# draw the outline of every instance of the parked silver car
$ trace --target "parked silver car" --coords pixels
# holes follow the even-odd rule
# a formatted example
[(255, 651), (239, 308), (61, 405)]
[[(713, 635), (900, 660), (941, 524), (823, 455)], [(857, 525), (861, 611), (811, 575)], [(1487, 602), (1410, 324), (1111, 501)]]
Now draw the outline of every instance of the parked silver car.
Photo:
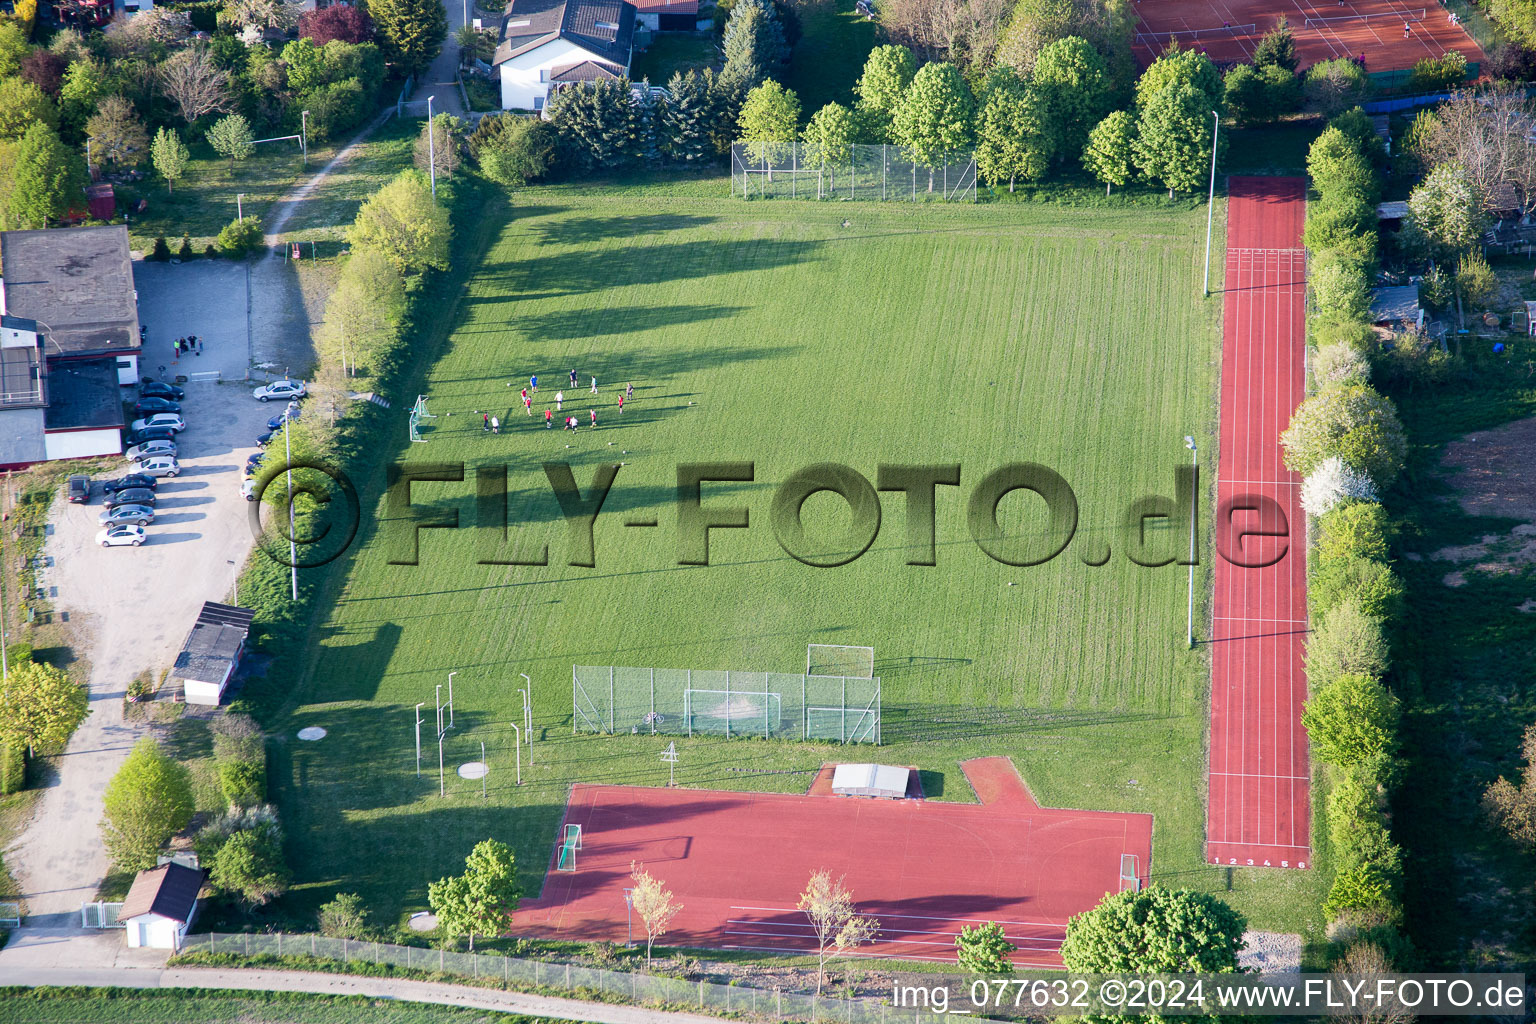
[(114, 507), (102, 512), (98, 519), (99, 524), (105, 527), (131, 523), (140, 526), (145, 526), (154, 520), (156, 514), (153, 508), (141, 505), (132, 504)]

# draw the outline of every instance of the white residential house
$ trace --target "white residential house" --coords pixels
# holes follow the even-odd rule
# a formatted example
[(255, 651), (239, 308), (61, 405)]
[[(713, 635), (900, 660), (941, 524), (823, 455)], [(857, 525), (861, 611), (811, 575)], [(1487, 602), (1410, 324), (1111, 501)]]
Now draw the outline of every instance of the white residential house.
[(629, 74), (636, 20), (636, 8), (623, 0), (513, 0), (500, 22), (500, 41), (492, 61), (500, 79), (502, 109), (543, 110), (551, 90), (565, 84), (598, 80), (616, 80)]
[(179, 950), (197, 910), (199, 893), (206, 875), (205, 871), (172, 861), (137, 875), (119, 912), (117, 920), (125, 926), (127, 946)]

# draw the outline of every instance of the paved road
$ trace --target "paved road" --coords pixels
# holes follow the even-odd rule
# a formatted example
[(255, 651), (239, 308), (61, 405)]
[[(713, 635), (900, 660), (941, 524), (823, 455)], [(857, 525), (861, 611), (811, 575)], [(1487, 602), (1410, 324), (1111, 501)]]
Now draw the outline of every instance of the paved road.
[(323, 993), (420, 1002), (523, 1014), (540, 1017), (611, 1024), (719, 1024), (720, 1018), (630, 1006), (587, 1002), (546, 996), (432, 982), (286, 971), (185, 968), (148, 969), (100, 968), (12, 968), (0, 966), (0, 985), (229, 989)]
[[(465, 7), (462, 0), (443, 0), (448, 22), (448, 34), (440, 53), (425, 72), (418, 77), (418, 83), (409, 101), (408, 115), (424, 118), (426, 113), (426, 101), (429, 96), (435, 97), (432, 107), (434, 113), (449, 113), (462, 118), (466, 117), (466, 111), (458, 85), (459, 46), (453, 34), (465, 24)], [(469, 19), (473, 19), (475, 15), (472, 2), (469, 6)]]

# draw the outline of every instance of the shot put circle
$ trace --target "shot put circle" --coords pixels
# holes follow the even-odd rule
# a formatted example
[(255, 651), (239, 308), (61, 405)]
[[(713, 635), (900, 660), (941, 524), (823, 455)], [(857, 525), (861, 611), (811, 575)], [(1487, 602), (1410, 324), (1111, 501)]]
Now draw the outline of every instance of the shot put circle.
[(484, 778), (489, 772), (489, 767), (486, 763), (478, 761), (472, 761), (460, 765), (457, 772), (460, 777), (469, 780), (478, 780)]

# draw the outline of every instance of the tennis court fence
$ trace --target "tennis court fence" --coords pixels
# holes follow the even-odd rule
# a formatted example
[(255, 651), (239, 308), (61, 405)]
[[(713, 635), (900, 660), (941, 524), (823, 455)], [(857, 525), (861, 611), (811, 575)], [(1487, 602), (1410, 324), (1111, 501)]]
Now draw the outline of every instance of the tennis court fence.
[(477, 954), (326, 937), (315, 934), (255, 933), (209, 933), (187, 935), (181, 954), (200, 953), (279, 957), (300, 956), (351, 963), (356, 962), (477, 979), (514, 989), (555, 990), (577, 998), (584, 993), (600, 993), (636, 1004), (693, 1009), (764, 1021), (794, 1020), (851, 1024), (943, 1024), (949, 1017), (926, 1007), (896, 1007), (875, 999), (806, 995), (738, 985), (721, 985), (636, 972), (612, 971), (490, 954)]
[(842, 199), (894, 201), (977, 201), (977, 165), (973, 152), (946, 153), (929, 159), (898, 146), (886, 144), (855, 144), (834, 147), (793, 141), (736, 143), (731, 146), (732, 196), (741, 198)]
[(838, 676), (750, 671), (572, 665), (573, 732), (651, 734), (825, 741), (880, 744), (881, 740), (881, 682), (879, 677)]
[(1326, 17), (1308, 17), (1304, 19), (1305, 28), (1341, 28), (1356, 24), (1367, 24), (1377, 22), (1394, 22), (1398, 24), (1420, 22), (1427, 16), (1427, 8), (1394, 11), (1366, 13)]

